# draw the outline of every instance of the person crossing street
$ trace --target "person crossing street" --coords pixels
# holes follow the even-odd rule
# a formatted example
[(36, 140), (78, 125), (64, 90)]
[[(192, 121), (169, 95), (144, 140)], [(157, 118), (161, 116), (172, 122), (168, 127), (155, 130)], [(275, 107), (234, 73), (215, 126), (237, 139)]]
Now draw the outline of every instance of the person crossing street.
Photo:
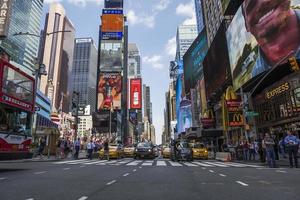
[[(297, 156), (299, 145), (299, 141), (297, 137), (291, 134), (293, 133), (289, 130), (287, 132), (288, 135), (285, 137), (284, 142), (289, 156), (290, 168), (293, 168), (295, 166), (297, 169), (298, 167), (298, 160)], [(293, 161), (294, 159), (294, 163)]]

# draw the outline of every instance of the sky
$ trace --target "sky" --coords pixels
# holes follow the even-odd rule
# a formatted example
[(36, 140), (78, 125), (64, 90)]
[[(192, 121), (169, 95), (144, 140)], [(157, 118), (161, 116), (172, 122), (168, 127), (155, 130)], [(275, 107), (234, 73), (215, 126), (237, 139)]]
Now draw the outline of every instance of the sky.
[[(160, 145), (161, 141), (162, 128), (164, 124), (165, 92), (167, 92), (170, 81), (169, 74), (169, 62), (175, 58), (176, 46), (176, 34), (177, 26), (184, 24), (196, 24), (194, 5), (194, 0), (124, 0), (124, 12), (127, 17), (127, 23), (129, 27), (129, 43), (136, 43), (140, 51), (142, 62), (142, 73), (143, 83), (150, 86), (151, 99), (153, 112), (153, 121), (156, 131), (156, 143)], [(74, 25), (76, 29), (76, 37), (92, 37), (98, 45), (98, 37), (100, 21), (100, 17), (104, 0), (44, 0), (44, 16), (48, 11), (50, 2), (60, 2), (64, 7), (67, 15)]]

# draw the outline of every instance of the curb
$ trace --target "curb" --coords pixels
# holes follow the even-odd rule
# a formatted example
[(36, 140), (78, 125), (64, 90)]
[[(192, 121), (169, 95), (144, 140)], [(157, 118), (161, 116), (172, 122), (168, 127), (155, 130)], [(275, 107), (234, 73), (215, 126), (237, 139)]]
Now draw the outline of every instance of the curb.
[[(22, 163), (37, 162), (53, 162), (57, 161), (70, 160), (75, 160), (73, 159), (63, 159), (57, 158), (55, 159), (36, 159), (32, 160), (34, 159), (30, 159), (14, 160), (6, 160), (0, 161), (0, 163)], [(82, 158), (78, 158), (78, 160), (85, 159), (84, 157)]]

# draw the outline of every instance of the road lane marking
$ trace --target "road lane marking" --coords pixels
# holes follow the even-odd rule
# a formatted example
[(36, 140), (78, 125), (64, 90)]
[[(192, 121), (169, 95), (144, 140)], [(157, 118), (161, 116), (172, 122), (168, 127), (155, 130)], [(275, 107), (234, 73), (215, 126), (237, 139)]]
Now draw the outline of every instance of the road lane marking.
[(227, 176), (223, 174), (219, 174), (220, 176), (225, 177)]
[(115, 180), (112, 181), (107, 183), (106, 185), (110, 185), (115, 183), (117, 181)]
[(82, 159), (80, 160), (71, 160), (65, 161), (53, 162), (53, 164), (65, 164), (78, 163), (87, 161), (91, 161), (87, 159)]
[(87, 167), (83, 165), (82, 165), (78, 167), (80, 168)]
[(153, 165), (153, 161), (147, 161), (143, 163), (142, 162), (142, 166), (152, 166)]
[(86, 165), (90, 165), (94, 164), (103, 163), (107, 161), (105, 160), (101, 160), (99, 161), (95, 161), (83, 163), (82, 164)]
[(201, 168), (204, 170), (207, 168), (203, 167)]
[(176, 162), (170, 161), (168, 162), (172, 165), (170, 166), (180, 167), (183, 165), (181, 164)]
[(133, 172), (136, 172), (138, 170), (134, 169)]
[(191, 167), (195, 167), (199, 166), (191, 163), (185, 162), (187, 163), (182, 163), (185, 165)]
[(262, 180), (260, 180), (259, 183), (266, 184), (266, 185), (270, 185), (272, 183)]
[(123, 175), (125, 177), (129, 175), (129, 173), (127, 173)]
[(86, 196), (83, 196), (77, 200), (85, 200), (89, 198)]
[(240, 181), (237, 181), (235, 182), (243, 186), (249, 186), (249, 185)]
[(286, 171), (278, 170), (276, 170), (276, 172), (283, 173), (288, 173)]
[(70, 170), (70, 168), (63, 168), (64, 172), (66, 170)]
[(166, 162), (164, 161), (157, 161), (156, 166), (167, 166)]
[(130, 166), (135, 166), (142, 162), (143, 161), (135, 161), (131, 162), (125, 165)]
[(141, 169), (142, 169), (142, 167), (138, 167)]
[(191, 162), (200, 166), (207, 167), (214, 167), (214, 166), (200, 162)]
[(48, 171), (43, 171), (39, 172), (36, 172), (33, 174), (37, 175), (46, 173)]
[(229, 167), (227, 165), (215, 163), (216, 162), (203, 162), (210, 165), (214, 165), (220, 167)]
[(0, 180), (6, 180), (8, 178), (4, 177), (1, 177)]
[(25, 199), (28, 200), (34, 200), (34, 198), (27, 198), (29, 199)]
[(213, 170), (209, 170), (209, 172), (214, 173), (214, 171)]

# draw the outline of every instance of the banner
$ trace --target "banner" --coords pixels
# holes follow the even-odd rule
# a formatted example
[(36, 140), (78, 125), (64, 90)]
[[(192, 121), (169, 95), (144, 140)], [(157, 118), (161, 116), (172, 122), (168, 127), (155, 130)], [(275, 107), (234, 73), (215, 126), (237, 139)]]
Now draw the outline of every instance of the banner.
[(133, 109), (142, 109), (142, 90), (141, 79), (130, 79), (130, 108)]
[(122, 77), (120, 73), (112, 72), (107, 72), (103, 73), (100, 73), (98, 85), (98, 107), (97, 105), (98, 110), (111, 110), (111, 107), (113, 110), (117, 110), (121, 109), (121, 105), (122, 87)]

